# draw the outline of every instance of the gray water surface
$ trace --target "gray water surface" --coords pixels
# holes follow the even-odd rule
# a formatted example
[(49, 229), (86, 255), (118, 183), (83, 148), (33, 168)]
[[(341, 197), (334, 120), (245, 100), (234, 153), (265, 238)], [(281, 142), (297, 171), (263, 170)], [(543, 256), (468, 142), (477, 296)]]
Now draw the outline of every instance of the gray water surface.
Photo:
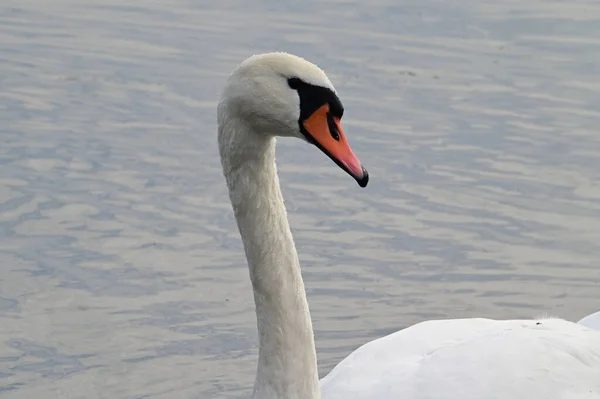
[(327, 70), (345, 105), (344, 127), (353, 147), (372, 177), (364, 190), (318, 151), (297, 140), (279, 140), (278, 159), (283, 189), (304, 272), (315, 329), (321, 375), (362, 343), (427, 318), (479, 316), (509, 318), (550, 314), (575, 320), (600, 308), (600, 3), (593, 1), (331, 1), (327, 2), (235, 1), (212, 2), (184, 0), (123, 2), (115, 0), (9, 0), (0, 7), (0, 398), (91, 399), (235, 398), (247, 396), (252, 386), (257, 351), (253, 300), (241, 244), (230, 209), (216, 148), (215, 105), (227, 74), (248, 55), (265, 51), (286, 50), (308, 58)]

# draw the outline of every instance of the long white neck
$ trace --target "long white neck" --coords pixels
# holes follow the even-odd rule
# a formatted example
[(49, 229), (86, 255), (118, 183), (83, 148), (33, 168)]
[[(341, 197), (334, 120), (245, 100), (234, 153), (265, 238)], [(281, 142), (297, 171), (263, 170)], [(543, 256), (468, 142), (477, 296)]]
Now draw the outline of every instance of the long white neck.
[(298, 258), (286, 214), (275, 163), (275, 139), (253, 131), (241, 121), (224, 118), (219, 127), (219, 144), (222, 163), (235, 216), (245, 249), (255, 300), (259, 338), (259, 357), (253, 395), (254, 399), (320, 399), (316, 355), (312, 325)]

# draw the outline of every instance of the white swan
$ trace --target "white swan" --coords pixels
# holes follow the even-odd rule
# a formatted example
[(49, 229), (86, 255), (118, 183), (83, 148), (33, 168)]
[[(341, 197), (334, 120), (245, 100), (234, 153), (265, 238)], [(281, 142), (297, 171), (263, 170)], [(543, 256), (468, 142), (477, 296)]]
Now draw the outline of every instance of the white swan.
[(444, 320), (423, 322), (366, 344), (349, 355), (319, 383), (312, 325), (297, 254), (287, 218), (275, 165), (275, 136), (297, 137), (314, 144), (364, 187), (368, 182), (368, 174), (350, 148), (340, 124), (343, 108), (331, 83), (322, 70), (301, 58), (285, 53), (270, 53), (251, 57), (242, 63), (229, 78), (218, 107), (219, 150), (233, 208), (246, 253), (255, 300), (259, 338), (259, 356), (253, 395), (254, 399), (361, 399), (365, 398), (440, 399), (517, 399), (600, 398), (600, 333), (582, 325), (558, 319), (496, 321), (485, 319)]

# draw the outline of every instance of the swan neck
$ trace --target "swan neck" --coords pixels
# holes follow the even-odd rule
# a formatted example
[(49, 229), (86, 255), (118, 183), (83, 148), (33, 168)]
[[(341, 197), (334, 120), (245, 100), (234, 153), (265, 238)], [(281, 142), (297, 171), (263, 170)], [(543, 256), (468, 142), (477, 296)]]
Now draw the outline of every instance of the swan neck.
[(320, 399), (316, 354), (312, 324), (297, 254), (287, 217), (275, 164), (275, 139), (246, 128), (240, 123), (236, 124), (231, 122), (220, 133), (220, 148), (224, 171), (235, 216), (245, 249), (255, 300), (259, 342), (259, 357), (253, 399)]

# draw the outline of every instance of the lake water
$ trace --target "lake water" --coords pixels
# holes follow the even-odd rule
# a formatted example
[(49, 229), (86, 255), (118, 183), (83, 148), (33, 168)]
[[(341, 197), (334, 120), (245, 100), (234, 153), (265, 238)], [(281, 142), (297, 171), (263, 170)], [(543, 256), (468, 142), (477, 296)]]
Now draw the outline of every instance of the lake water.
[(306, 280), (322, 376), (359, 344), (428, 318), (479, 316), (509, 318), (549, 314), (576, 320), (600, 307), (600, 3), (596, 1), (374, 1), (284, 2), (271, 0), (214, 2), (185, 0), (124, 2), (113, 0), (7, 0), (0, 5), (0, 393), (1, 399), (97, 399), (237, 398), (247, 396), (252, 386), (257, 355), (254, 306), (242, 247), (230, 208), (216, 148), (216, 102), (227, 74), (249, 54), (282, 49), (311, 59), (326, 70), (346, 106), (344, 124), (350, 142), (372, 177), (364, 190), (317, 150), (297, 140), (279, 140), (278, 157), (281, 180)]

